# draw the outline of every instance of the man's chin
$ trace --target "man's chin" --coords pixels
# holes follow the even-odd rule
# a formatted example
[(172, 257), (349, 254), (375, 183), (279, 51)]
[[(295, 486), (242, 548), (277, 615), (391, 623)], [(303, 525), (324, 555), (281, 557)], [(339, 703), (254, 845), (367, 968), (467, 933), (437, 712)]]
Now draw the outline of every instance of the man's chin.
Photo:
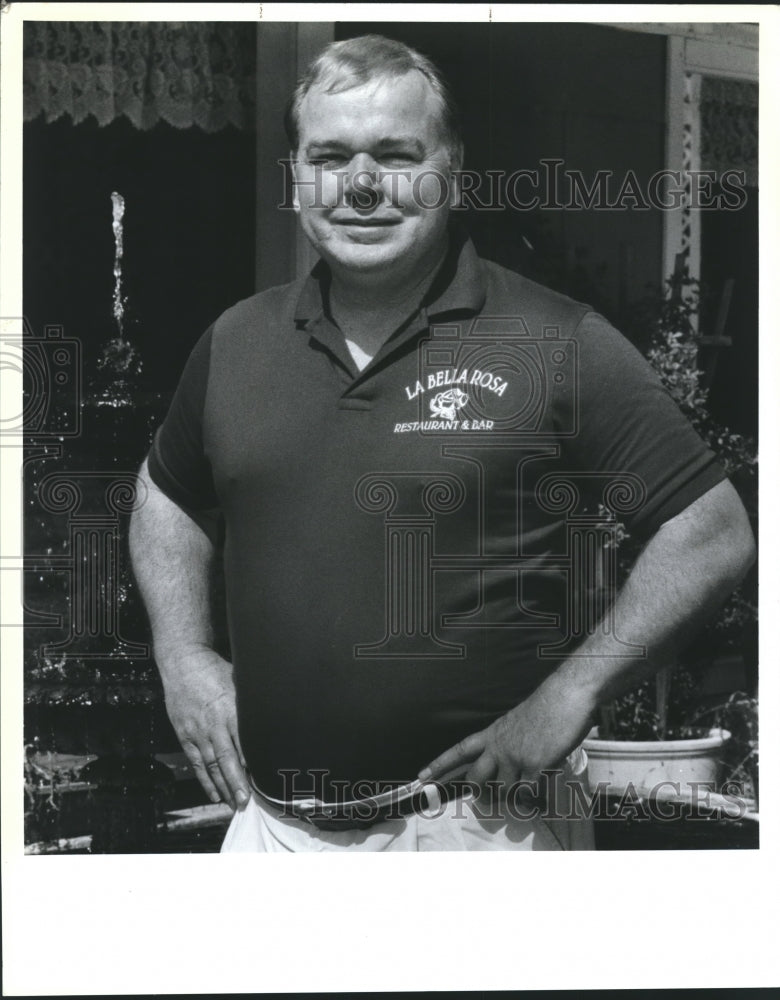
[(357, 273), (364, 273), (392, 269), (402, 265), (407, 258), (406, 254), (398, 252), (397, 248), (375, 243), (354, 244), (349, 247), (339, 247), (334, 253), (332, 247), (319, 247), (319, 251), (331, 268), (342, 273), (353, 271)]
[[(395, 229), (387, 232), (385, 239), (358, 242), (341, 234), (331, 234), (327, 239), (311, 240), (316, 250), (333, 271), (346, 281), (352, 275), (356, 278), (373, 278), (393, 284), (406, 279), (414, 281), (420, 277), (420, 270), (425, 268), (428, 260), (435, 258), (437, 247), (431, 247), (427, 257), (421, 254), (421, 239), (415, 234), (405, 233), (404, 237)], [(442, 240), (442, 253), (446, 243), (446, 234)]]

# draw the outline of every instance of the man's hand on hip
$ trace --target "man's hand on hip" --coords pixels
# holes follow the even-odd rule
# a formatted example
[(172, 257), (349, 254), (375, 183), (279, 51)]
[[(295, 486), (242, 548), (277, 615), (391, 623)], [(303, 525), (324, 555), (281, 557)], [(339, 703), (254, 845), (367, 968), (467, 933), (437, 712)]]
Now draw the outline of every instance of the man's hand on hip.
[(247, 802), (250, 794), (244, 768), (245, 764), (238, 737), (236, 702), (232, 665), (211, 649), (197, 648), (178, 655), (174, 664), (167, 664), (163, 674), (166, 706), (170, 720), (185, 753), (207, 795), (214, 803), (222, 799), (235, 809)]
[(418, 776), (422, 781), (437, 780), (447, 773), (463, 769), (465, 779), (483, 788), (492, 787), (497, 791), (499, 800), (504, 800), (518, 782), (536, 782), (542, 771), (560, 767), (567, 755), (579, 745), (592, 727), (592, 708), (579, 691), (574, 691), (549, 679), (527, 699), (483, 730), (467, 737), (432, 761)]

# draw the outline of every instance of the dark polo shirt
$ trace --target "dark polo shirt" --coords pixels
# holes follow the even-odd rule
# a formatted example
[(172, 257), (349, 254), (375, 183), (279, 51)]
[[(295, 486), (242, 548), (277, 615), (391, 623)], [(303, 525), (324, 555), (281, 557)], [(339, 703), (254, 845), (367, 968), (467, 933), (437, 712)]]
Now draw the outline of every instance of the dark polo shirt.
[(192, 513), (218, 507), (224, 519), (226, 587), (242, 746), (256, 784), (273, 797), (289, 792), (281, 771), (326, 772), (325, 795), (359, 781), (409, 781), (428, 760), (461, 738), (486, 726), (529, 694), (580, 641), (600, 587), (610, 589), (609, 566), (595, 567), (606, 540), (602, 503), (636, 535), (648, 535), (721, 480), (724, 474), (636, 350), (602, 318), (583, 306), (478, 257), (469, 241), (455, 245), (424, 302), (360, 373), (327, 309), (327, 270), (321, 265), (306, 280), (259, 294), (227, 310), (196, 345), (148, 460), (152, 479), (173, 501)]

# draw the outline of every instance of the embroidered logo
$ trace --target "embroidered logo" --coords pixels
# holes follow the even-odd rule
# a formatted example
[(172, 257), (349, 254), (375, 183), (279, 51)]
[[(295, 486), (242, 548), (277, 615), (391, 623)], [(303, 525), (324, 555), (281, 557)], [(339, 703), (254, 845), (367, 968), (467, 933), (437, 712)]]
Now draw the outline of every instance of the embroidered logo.
[[(508, 381), (495, 373), (475, 368), (454, 367), (447, 369), (439, 369), (420, 376), (413, 384), (406, 385), (404, 391), (409, 402), (430, 392), (428, 405), (432, 419), (425, 419), (395, 423), (394, 433), (432, 432), (493, 431), (495, 424), (494, 419), (470, 416), (461, 420), (460, 413), (470, 402), (478, 414), (484, 404), (482, 397), (487, 391), (502, 398), (508, 386)], [(460, 386), (474, 387), (473, 391), (465, 392)], [(420, 403), (420, 416), (425, 415), (421, 398)]]
[(455, 413), (468, 403), (468, 395), (458, 388), (454, 388), (438, 393), (430, 402), (430, 409), (433, 416), (450, 421), (455, 419)]

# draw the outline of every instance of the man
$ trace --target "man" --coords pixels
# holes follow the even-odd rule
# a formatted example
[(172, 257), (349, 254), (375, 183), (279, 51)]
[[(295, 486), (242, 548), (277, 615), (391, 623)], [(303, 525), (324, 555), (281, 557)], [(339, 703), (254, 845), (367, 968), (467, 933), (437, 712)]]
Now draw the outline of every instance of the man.
[[(322, 260), (310, 277), (241, 302), (218, 319), (192, 352), (168, 416), (140, 474), (150, 494), (131, 522), (131, 554), (149, 613), (170, 719), (205, 790), (236, 808), (224, 850), (554, 849), (592, 846), (587, 827), (578, 817), (578, 749), (599, 704), (657, 670), (724, 599), (753, 560), (753, 541), (745, 513), (731, 485), (632, 347), (590, 310), (481, 259), (451, 223), (462, 153), (453, 105), (434, 66), (402, 44), (370, 36), (332, 45), (314, 63), (295, 94), (288, 117), (299, 222)], [(602, 625), (577, 617), (576, 525), (598, 526), (578, 497), (607, 498), (647, 545)], [(207, 583), (216, 548), (202, 516), (217, 510), (222, 518), (231, 663), (213, 650)]]

